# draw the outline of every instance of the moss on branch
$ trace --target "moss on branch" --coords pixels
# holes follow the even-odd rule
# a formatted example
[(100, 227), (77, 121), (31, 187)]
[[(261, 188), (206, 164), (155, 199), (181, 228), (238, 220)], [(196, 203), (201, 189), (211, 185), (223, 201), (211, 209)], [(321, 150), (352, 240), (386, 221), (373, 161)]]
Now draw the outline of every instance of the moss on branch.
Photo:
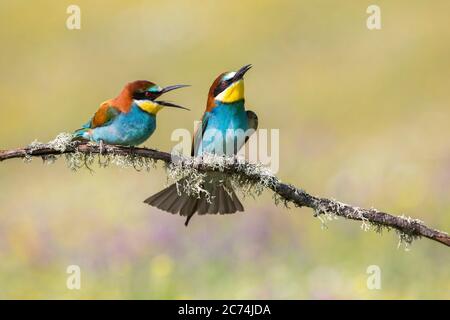
[(361, 227), (363, 231), (373, 230), (380, 233), (384, 230), (395, 230), (399, 238), (399, 244), (409, 245), (417, 238), (425, 237), (443, 244), (450, 246), (450, 238), (447, 233), (426, 226), (422, 221), (404, 216), (398, 216), (379, 211), (373, 208), (368, 209), (352, 206), (333, 199), (322, 198), (311, 195), (305, 191), (292, 185), (284, 183), (261, 164), (250, 163), (238, 157), (223, 157), (215, 155), (205, 155), (197, 158), (183, 157), (152, 149), (109, 145), (100, 146), (94, 143), (82, 141), (73, 141), (70, 133), (61, 133), (53, 140), (47, 143), (43, 143), (35, 141), (25, 148), (0, 151), (0, 161), (16, 158), (21, 158), (28, 163), (34, 157), (41, 157), (45, 163), (52, 163), (63, 155), (70, 170), (89, 169), (96, 163), (101, 167), (115, 165), (124, 168), (132, 168), (139, 171), (155, 168), (157, 161), (162, 161), (166, 165), (169, 180), (177, 181), (183, 177), (182, 191), (192, 195), (209, 197), (208, 193), (202, 186), (207, 172), (218, 172), (230, 180), (234, 188), (247, 196), (258, 197), (265, 189), (273, 190), (275, 205), (282, 204), (287, 207), (292, 203), (297, 207), (308, 207), (313, 209), (315, 217), (319, 218), (324, 227), (328, 221), (334, 220), (340, 217), (347, 219), (361, 221)]

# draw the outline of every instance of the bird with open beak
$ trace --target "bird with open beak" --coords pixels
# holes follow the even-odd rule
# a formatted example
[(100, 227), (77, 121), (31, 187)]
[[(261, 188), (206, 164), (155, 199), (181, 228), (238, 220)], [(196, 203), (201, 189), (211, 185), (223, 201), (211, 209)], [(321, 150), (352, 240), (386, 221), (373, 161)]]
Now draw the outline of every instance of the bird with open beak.
[(188, 85), (174, 85), (163, 88), (149, 81), (143, 80), (138, 80), (127, 84), (116, 98), (108, 100), (102, 103), (97, 111), (92, 118), (79, 129), (74, 132), (74, 139), (84, 139), (100, 143), (104, 143), (120, 145), (133, 146), (139, 145), (145, 141), (152, 135), (156, 128), (156, 114), (162, 109), (168, 107), (173, 108), (188, 109), (170, 102), (155, 100), (163, 94), (176, 89), (185, 87)]

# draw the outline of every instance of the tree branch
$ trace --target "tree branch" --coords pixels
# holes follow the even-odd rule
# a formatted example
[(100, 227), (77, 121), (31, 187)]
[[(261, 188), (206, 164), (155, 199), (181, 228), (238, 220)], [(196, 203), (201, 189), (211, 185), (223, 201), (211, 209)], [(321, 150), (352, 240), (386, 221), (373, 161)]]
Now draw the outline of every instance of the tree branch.
[(232, 161), (228, 161), (220, 167), (215, 163), (208, 163), (180, 157), (174, 157), (169, 153), (146, 148), (134, 148), (119, 146), (105, 145), (101, 151), (99, 146), (94, 144), (80, 141), (55, 143), (56, 139), (46, 144), (34, 143), (27, 147), (17, 149), (0, 151), (0, 161), (16, 158), (22, 158), (41, 157), (45, 159), (63, 154), (82, 154), (86, 156), (91, 156), (100, 153), (105, 156), (120, 156), (158, 161), (158, 160), (170, 165), (177, 163), (187, 168), (193, 167), (200, 172), (220, 171), (231, 175), (239, 175), (252, 182), (259, 183), (271, 189), (276, 195), (278, 199), (282, 199), (286, 204), (292, 203), (299, 207), (307, 207), (313, 209), (316, 217), (324, 214), (326, 218), (341, 217), (349, 219), (362, 221), (364, 230), (374, 227), (378, 232), (383, 228), (396, 230), (400, 237), (400, 241), (409, 243), (416, 238), (425, 237), (443, 244), (450, 246), (450, 238), (447, 233), (428, 227), (420, 220), (402, 216), (397, 216), (374, 209), (367, 209), (356, 207), (333, 200), (314, 196), (292, 185), (281, 182), (277, 177), (261, 170), (256, 165), (241, 161), (236, 158)]

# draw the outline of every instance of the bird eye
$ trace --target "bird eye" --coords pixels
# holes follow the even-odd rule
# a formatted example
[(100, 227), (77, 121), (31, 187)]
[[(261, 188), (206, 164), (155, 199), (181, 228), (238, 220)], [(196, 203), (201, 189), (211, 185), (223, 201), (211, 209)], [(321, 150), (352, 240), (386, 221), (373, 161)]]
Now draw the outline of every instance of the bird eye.
[(147, 97), (151, 97), (152, 95), (152, 93), (147, 91), (146, 93), (145, 91), (145, 96)]

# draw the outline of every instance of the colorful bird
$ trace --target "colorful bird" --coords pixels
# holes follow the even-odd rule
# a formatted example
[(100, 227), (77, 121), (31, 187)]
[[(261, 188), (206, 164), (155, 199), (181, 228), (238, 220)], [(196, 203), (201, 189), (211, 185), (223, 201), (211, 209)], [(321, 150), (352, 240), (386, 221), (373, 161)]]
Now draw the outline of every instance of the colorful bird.
[[(209, 91), (206, 108), (201, 124), (194, 135), (192, 153), (193, 157), (208, 153), (227, 155), (235, 155), (246, 142), (251, 134), (257, 129), (258, 119), (254, 112), (245, 110), (244, 87), (244, 75), (252, 66), (247, 64), (236, 72), (227, 72), (219, 75), (213, 83)], [(231, 186), (225, 175), (218, 173), (209, 173), (204, 180), (203, 188), (208, 191), (210, 197), (202, 196), (198, 197), (180, 194), (176, 183), (145, 200), (145, 203), (171, 213), (177, 213), (187, 217), (185, 224), (187, 226), (191, 218), (195, 213), (202, 214), (227, 214), (245, 210)]]
[(116, 98), (108, 100), (102, 103), (97, 111), (91, 119), (79, 129), (74, 132), (74, 139), (84, 139), (97, 142), (101, 144), (105, 143), (118, 145), (135, 146), (140, 144), (147, 140), (156, 129), (156, 114), (165, 107), (171, 107), (190, 110), (181, 106), (169, 102), (154, 100), (163, 94), (173, 90), (188, 86), (186, 85), (174, 85), (163, 88), (149, 81), (139, 80), (127, 84)]

